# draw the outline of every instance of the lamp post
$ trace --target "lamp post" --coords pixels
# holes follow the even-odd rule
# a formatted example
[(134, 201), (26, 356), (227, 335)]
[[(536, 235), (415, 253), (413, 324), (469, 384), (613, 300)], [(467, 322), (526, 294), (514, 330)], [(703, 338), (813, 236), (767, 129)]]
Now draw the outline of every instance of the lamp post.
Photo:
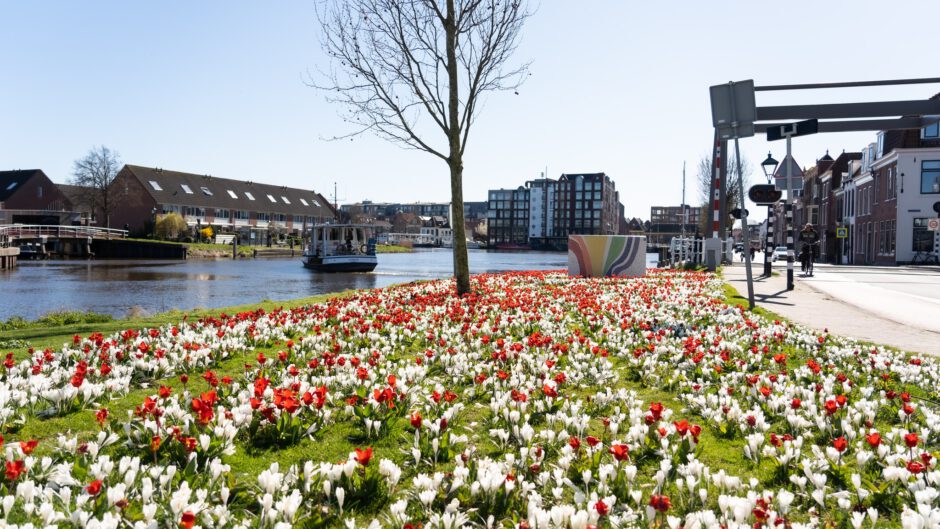
[[(767, 238), (765, 250), (764, 269), (763, 275), (767, 277), (771, 277), (771, 263), (770, 259), (773, 251), (773, 231), (774, 205), (768, 205), (767, 222)], [(766, 160), (761, 163), (762, 168), (768, 183), (770, 184), (779, 162), (772, 157), (769, 151), (768, 156)]]

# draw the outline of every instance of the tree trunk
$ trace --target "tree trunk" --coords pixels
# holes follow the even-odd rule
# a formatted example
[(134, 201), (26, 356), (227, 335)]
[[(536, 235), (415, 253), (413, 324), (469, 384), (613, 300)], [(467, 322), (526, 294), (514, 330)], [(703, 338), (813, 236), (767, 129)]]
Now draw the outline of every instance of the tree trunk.
[(452, 219), (451, 226), (452, 230), (454, 270), (457, 286), (457, 292), (459, 296), (470, 292), (469, 266), (466, 240), (462, 188), (462, 164), (460, 160), (455, 164), (449, 161), (450, 170), (452, 203), (451, 201)]
[[(449, 144), (449, 156), (447, 162), (450, 169), (453, 245), (454, 273), (457, 285), (457, 295), (461, 296), (470, 292), (469, 270), (465, 231), (462, 190), (462, 177), (463, 169), (461, 143), (461, 128), (459, 124), (458, 62), (456, 57), (457, 41), (457, 26), (454, 0), (447, 0), (447, 17), (445, 22), (447, 67), (449, 90), (448, 99), (449, 125), (447, 133)], [(469, 122), (463, 125), (469, 127)]]

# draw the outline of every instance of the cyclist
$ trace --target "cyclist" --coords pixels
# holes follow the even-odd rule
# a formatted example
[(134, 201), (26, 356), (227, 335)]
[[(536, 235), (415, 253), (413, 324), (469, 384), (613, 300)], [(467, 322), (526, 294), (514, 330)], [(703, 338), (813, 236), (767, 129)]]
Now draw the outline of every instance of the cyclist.
[(807, 223), (799, 235), (799, 240), (802, 244), (800, 256), (801, 264), (801, 268), (803, 272), (812, 275), (813, 267), (813, 262), (818, 251), (819, 235), (810, 223)]

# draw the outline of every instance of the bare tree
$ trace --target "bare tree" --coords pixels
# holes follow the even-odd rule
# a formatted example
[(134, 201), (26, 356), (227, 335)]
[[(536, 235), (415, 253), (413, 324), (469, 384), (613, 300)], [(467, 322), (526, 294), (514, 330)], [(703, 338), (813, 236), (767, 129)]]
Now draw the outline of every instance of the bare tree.
[[(462, 205), (463, 161), (470, 131), (479, 111), (482, 96), (485, 92), (517, 89), (528, 73), (528, 64), (511, 67), (506, 65), (518, 44), (523, 23), (531, 15), (525, 0), (321, 0), (320, 17), (322, 46), (333, 62), (324, 82), (313, 82), (314, 86), (326, 90), (328, 100), (345, 106), (345, 119), (356, 126), (356, 130), (344, 137), (370, 132), (395, 143), (432, 154), (445, 162), (449, 168), (452, 204)], [(454, 269), (459, 296), (470, 291), (469, 273), (463, 207), (454, 207)]]
[(119, 154), (102, 145), (98, 147), (94, 147), (82, 158), (74, 161), (71, 184), (81, 187), (80, 196), (81, 201), (89, 207), (92, 214), (100, 211), (105, 221), (106, 227), (110, 229), (110, 216), (115, 204), (115, 192), (110, 186), (120, 169), (121, 165)]
[[(737, 164), (732, 156), (728, 163), (728, 174), (726, 179), (727, 187), (726, 191), (727, 196), (723, 218), (729, 230), (733, 227), (734, 220), (730, 213), (732, 209), (738, 208), (740, 194), (739, 190), (743, 186), (746, 191), (751, 181), (750, 177), (754, 170), (753, 165), (745, 158), (741, 158), (741, 175), (737, 171)], [(699, 159), (697, 167), (697, 177), (702, 210), (700, 228), (705, 235), (711, 233), (710, 205), (712, 201), (712, 162), (710, 156), (705, 156)]]

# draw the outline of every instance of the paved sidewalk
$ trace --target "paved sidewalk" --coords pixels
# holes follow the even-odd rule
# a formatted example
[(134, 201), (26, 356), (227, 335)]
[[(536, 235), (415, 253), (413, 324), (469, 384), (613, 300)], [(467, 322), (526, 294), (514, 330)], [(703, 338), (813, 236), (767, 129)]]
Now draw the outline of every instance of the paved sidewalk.
[[(763, 261), (754, 264), (754, 285), (756, 305), (779, 314), (788, 319), (820, 330), (826, 328), (832, 333), (896, 347), (903, 350), (940, 356), (940, 271), (936, 268), (829, 266), (817, 265), (814, 277), (803, 277), (798, 264), (795, 273), (795, 290), (786, 291), (786, 263), (775, 263), (774, 272), (778, 274), (769, 278), (761, 277)], [(735, 263), (722, 269), (724, 278), (744, 297), (748, 296), (744, 263)]]

